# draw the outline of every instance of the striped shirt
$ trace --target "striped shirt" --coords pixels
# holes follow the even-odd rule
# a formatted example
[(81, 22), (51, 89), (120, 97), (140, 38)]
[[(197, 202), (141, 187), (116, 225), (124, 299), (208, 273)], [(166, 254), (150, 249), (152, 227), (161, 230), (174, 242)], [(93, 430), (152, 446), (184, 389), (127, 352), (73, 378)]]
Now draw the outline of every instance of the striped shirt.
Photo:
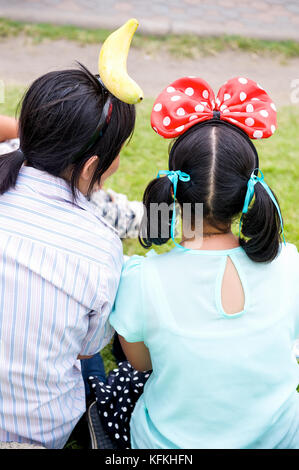
[(82, 379), (78, 355), (93, 355), (102, 349), (111, 339), (113, 332), (107, 320), (115, 299), (123, 261), (122, 245), (114, 229), (94, 213), (93, 206), (78, 192), (78, 200), (73, 204), (70, 188), (64, 180), (30, 167), (22, 167), (14, 190), (10, 190), (0, 197), (0, 441), (15, 441), (41, 444), (49, 448), (62, 448), (85, 409), (84, 383)]

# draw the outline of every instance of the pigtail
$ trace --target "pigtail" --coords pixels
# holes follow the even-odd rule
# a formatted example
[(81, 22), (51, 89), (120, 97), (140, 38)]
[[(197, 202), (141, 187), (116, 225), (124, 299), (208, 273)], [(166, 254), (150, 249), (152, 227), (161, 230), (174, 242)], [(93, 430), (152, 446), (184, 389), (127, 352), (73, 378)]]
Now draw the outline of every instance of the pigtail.
[(161, 177), (153, 180), (149, 183), (145, 190), (143, 198), (144, 212), (139, 235), (139, 243), (145, 248), (149, 248), (153, 245), (151, 244), (160, 245), (167, 243), (171, 236), (171, 224), (172, 212), (169, 208), (173, 202), (172, 184), (168, 177)]
[[(281, 228), (279, 216), (276, 208), (268, 193), (265, 190), (260, 183), (254, 185), (255, 195), (255, 199), (253, 204), (250, 208), (247, 213), (243, 215), (242, 222), (242, 234), (247, 238), (247, 242), (243, 237), (239, 239), (241, 245), (249, 258), (256, 262), (269, 262), (274, 260), (278, 254), (281, 240)], [(276, 197), (275, 198), (278, 204)]]
[(24, 156), (21, 150), (17, 150), (0, 156), (0, 194), (2, 195), (11, 188), (15, 187), (18, 175), (21, 168), (24, 162)]

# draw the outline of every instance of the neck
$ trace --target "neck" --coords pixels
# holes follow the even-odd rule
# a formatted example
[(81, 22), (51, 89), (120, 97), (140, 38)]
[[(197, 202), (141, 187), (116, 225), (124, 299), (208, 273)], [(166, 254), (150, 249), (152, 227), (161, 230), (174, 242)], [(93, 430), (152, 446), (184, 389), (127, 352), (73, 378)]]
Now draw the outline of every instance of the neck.
[(195, 234), (194, 238), (189, 239), (185, 237), (183, 232), (181, 244), (184, 247), (193, 249), (206, 250), (223, 250), (235, 248), (239, 246), (239, 242), (238, 238), (232, 232), (230, 227), (226, 228), (226, 230), (221, 231), (210, 226), (204, 223), (203, 226), (203, 230), (202, 234)]

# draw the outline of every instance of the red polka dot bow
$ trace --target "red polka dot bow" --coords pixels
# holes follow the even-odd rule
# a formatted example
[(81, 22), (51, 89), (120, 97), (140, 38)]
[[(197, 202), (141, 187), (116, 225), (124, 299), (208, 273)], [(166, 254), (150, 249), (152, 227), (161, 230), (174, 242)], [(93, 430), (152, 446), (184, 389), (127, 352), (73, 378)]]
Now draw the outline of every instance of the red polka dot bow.
[(276, 131), (277, 123), (276, 107), (264, 89), (255, 82), (246, 78), (238, 77), (228, 80), (220, 89), (216, 98), (212, 89), (207, 82), (198, 77), (184, 77), (177, 80), (163, 90), (154, 103), (151, 115), (151, 125), (156, 132), (166, 138), (175, 138), (195, 124), (217, 117), (222, 120), (235, 125), (243, 130), (251, 139), (257, 139), (270, 137)]

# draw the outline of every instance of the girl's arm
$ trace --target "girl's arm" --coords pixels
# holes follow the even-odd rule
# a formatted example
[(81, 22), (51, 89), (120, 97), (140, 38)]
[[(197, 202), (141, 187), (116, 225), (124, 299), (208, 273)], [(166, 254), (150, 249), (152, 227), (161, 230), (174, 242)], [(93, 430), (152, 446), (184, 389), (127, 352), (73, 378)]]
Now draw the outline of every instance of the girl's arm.
[(120, 335), (118, 335), (123, 351), (131, 365), (138, 371), (143, 371), (152, 370), (152, 366), (150, 354), (148, 349), (143, 342), (136, 342), (134, 343), (128, 342)]
[(16, 119), (6, 116), (0, 115), (0, 142), (2, 142), (6, 140), (17, 138), (18, 134), (18, 124)]

